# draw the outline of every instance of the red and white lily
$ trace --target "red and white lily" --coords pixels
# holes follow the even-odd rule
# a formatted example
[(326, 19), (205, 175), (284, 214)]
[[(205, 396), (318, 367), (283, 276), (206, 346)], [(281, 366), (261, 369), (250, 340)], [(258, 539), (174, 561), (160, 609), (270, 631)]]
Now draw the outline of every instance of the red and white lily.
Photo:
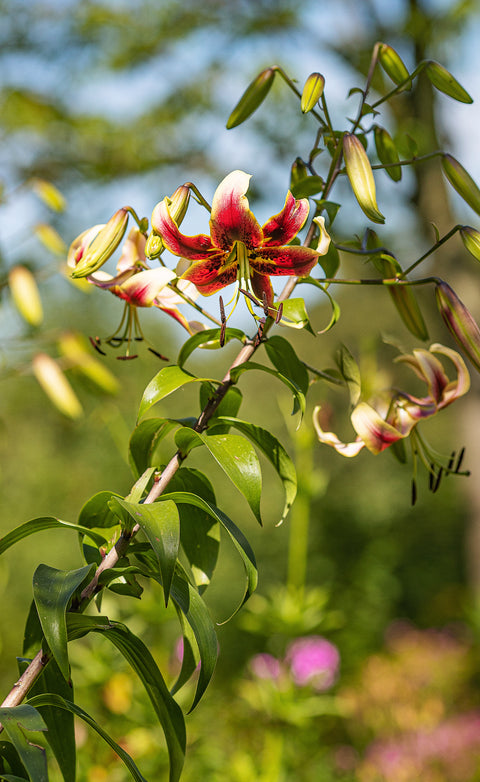
[[(419, 378), (427, 384), (428, 392), (426, 396), (419, 398), (403, 392), (392, 392), (376, 409), (363, 401), (355, 407), (351, 415), (351, 422), (357, 434), (356, 440), (345, 444), (332, 432), (323, 431), (320, 421), (321, 417), (320, 406), (314, 409), (314, 424), (319, 440), (333, 447), (338, 452), (347, 457), (354, 457), (366, 446), (372, 453), (378, 454), (396, 442), (409, 436), (420, 421), (432, 416), (466, 393), (470, 386), (470, 377), (464, 361), (456, 351), (439, 344), (433, 344), (429, 350), (419, 349), (413, 351), (413, 355), (402, 355), (397, 360), (410, 366)], [(450, 359), (456, 368), (457, 376), (455, 380), (449, 380), (439, 359), (432, 354), (440, 354)]]
[(242, 171), (236, 170), (231, 173), (220, 183), (213, 198), (210, 222), (210, 236), (205, 235), (187, 236), (181, 233), (174, 219), (167, 199), (157, 204), (152, 215), (152, 226), (161, 236), (164, 244), (171, 253), (193, 262), (183, 275), (183, 279), (192, 282), (203, 295), (210, 295), (235, 282), (253, 295), (261, 305), (264, 301), (269, 307), (273, 302), (273, 290), (269, 277), (280, 275), (307, 276), (316, 263), (319, 256), (327, 252), (330, 240), (325, 230), (323, 218), (314, 219), (320, 230), (320, 239), (316, 250), (302, 246), (289, 244), (305, 224), (309, 211), (308, 199), (297, 200), (288, 192), (283, 209), (261, 226), (250, 210), (246, 194), (251, 176)]

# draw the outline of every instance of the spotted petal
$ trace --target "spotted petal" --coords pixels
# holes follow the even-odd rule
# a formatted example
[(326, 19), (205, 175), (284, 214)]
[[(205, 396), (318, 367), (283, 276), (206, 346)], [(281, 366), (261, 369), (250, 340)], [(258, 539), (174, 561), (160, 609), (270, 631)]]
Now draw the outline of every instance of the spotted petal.
[(215, 249), (209, 237), (203, 234), (192, 236), (187, 236), (181, 233), (178, 228), (170, 213), (168, 202), (171, 199), (165, 199), (157, 204), (152, 214), (151, 224), (155, 231), (160, 234), (167, 249), (175, 255), (180, 256), (189, 260), (200, 260), (209, 258)]
[(133, 275), (125, 282), (113, 291), (116, 295), (133, 305), (141, 307), (148, 307), (153, 305), (156, 298), (167, 284), (176, 276), (174, 272), (162, 267), (158, 267), (160, 268), (143, 271)]
[(316, 263), (318, 258), (318, 252), (310, 248), (301, 246), (288, 246), (284, 247), (262, 247), (255, 256), (249, 255), (249, 261), (251, 268), (262, 274), (277, 276), (293, 275), (301, 277), (307, 276)]
[(222, 288), (236, 281), (237, 277), (237, 263), (233, 263), (229, 265), (222, 265), (219, 259), (213, 262), (203, 261), (194, 264), (183, 274), (182, 279), (192, 282), (198, 289), (202, 295), (210, 295), (216, 292)]
[(287, 244), (295, 237), (304, 225), (309, 213), (309, 204), (308, 199), (304, 199), (296, 200), (289, 190), (286, 197), (285, 204), (281, 212), (271, 218), (267, 222), (263, 227), (264, 240), (269, 247)]
[(243, 242), (248, 249), (252, 249), (260, 245), (263, 239), (263, 231), (250, 209), (248, 200), (245, 195), (247, 191), (251, 176), (240, 170), (236, 170), (227, 175), (218, 186), (213, 198), (210, 224), (211, 238), (214, 245), (220, 249), (228, 252), (237, 240)]

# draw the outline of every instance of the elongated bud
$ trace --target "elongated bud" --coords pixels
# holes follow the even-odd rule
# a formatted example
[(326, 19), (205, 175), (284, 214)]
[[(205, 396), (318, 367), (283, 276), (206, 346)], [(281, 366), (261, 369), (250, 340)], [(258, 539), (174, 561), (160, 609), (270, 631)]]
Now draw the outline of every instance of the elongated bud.
[(156, 232), (152, 230), (147, 239), (145, 247), (145, 254), (147, 258), (152, 259), (158, 258), (161, 254), (164, 248), (163, 242), (161, 238)]
[(68, 417), (75, 419), (79, 418), (83, 412), (82, 407), (76, 395), (67, 379), (54, 359), (44, 353), (39, 353), (33, 358), (32, 365), (33, 371), (37, 380), (46, 394), (59, 411)]
[(35, 234), (44, 246), (50, 251), (56, 255), (60, 256), (64, 256), (66, 251), (66, 247), (65, 243), (56, 230), (51, 225), (41, 223), (35, 226)]
[(301, 99), (301, 109), (303, 113), (307, 113), (313, 109), (322, 95), (324, 90), (325, 80), (323, 76), (319, 73), (313, 72), (307, 79), (304, 86)]
[(375, 145), (378, 157), (381, 163), (386, 166), (385, 171), (388, 176), (394, 181), (399, 181), (402, 176), (402, 171), (401, 166), (395, 165), (391, 165), (399, 162), (399, 156), (394, 141), (386, 129), (376, 126), (374, 132)]
[(428, 61), (425, 68), (425, 72), (430, 81), (438, 90), (460, 102), (467, 103), (472, 103), (473, 99), (468, 93), (445, 67), (439, 63), (434, 61)]
[(120, 389), (119, 383), (117, 379), (106, 366), (95, 359), (91, 354), (91, 348), (86, 339), (81, 334), (70, 332), (66, 332), (60, 338), (58, 344), (59, 349), (63, 356), (68, 360), (72, 367), (79, 371), (99, 388), (106, 393), (111, 394), (116, 394)]
[[(425, 322), (413, 291), (409, 285), (393, 284), (388, 286), (388, 291), (399, 314), (408, 330), (415, 336), (422, 340), (428, 339), (428, 331)], [(376, 261), (385, 278), (390, 278), (394, 279), (398, 273), (398, 262), (391, 260), (387, 256), (383, 255)]]
[(453, 290), (447, 283), (441, 281), (436, 286), (436, 299), (438, 308), (443, 319), (457, 343), (479, 372), (480, 370), (480, 329), (466, 307)]
[(448, 154), (442, 154), (442, 167), (447, 178), (454, 188), (471, 208), (478, 214), (480, 214), (480, 190), (473, 179), (459, 162), (455, 158)]
[(33, 179), (32, 186), (34, 191), (43, 202), (53, 211), (60, 212), (64, 211), (66, 205), (66, 201), (63, 195), (52, 183), (42, 179)]
[(462, 226), (460, 233), (464, 246), (473, 257), (480, 261), (480, 232), (469, 226)]
[(99, 269), (111, 256), (115, 251), (123, 238), (128, 221), (129, 213), (129, 208), (125, 207), (118, 210), (104, 226), (97, 226), (79, 235), (70, 246), (66, 263), (73, 269), (71, 277), (75, 278), (86, 277)]
[(343, 138), (343, 151), (347, 174), (355, 196), (361, 208), (368, 218), (377, 223), (384, 223), (385, 219), (378, 208), (376, 200), (376, 192), (375, 183), (371, 166), (368, 157), (364, 148), (358, 137), (353, 134), (345, 134)]
[(8, 280), (12, 298), (18, 310), (27, 323), (33, 326), (39, 326), (43, 319), (43, 310), (40, 296), (34, 276), (25, 266), (15, 266), (9, 273)]
[(226, 128), (230, 129), (237, 126), (246, 120), (259, 107), (266, 97), (274, 81), (276, 69), (272, 68), (267, 68), (259, 74), (255, 80), (249, 85), (232, 112), (227, 122)]
[(184, 218), (187, 210), (190, 198), (190, 187), (183, 185), (177, 188), (170, 198), (166, 199), (169, 209), (170, 214), (172, 218), (179, 227)]
[[(389, 45), (382, 43), (379, 48), (378, 58), (381, 65), (384, 70), (393, 82), (398, 85), (405, 81), (409, 77), (409, 73), (401, 58), (395, 50)], [(405, 85), (404, 89), (409, 89), (411, 85), (411, 82)]]

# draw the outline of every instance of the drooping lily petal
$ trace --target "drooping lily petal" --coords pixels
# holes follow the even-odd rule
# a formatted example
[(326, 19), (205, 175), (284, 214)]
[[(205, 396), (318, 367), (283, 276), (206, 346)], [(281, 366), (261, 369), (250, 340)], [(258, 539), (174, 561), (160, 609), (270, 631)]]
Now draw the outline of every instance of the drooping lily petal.
[(339, 453), (347, 457), (355, 457), (364, 448), (365, 444), (358, 436), (355, 441), (349, 443), (345, 443), (340, 440), (337, 435), (332, 432), (326, 432), (321, 428), (320, 421), (320, 415), (321, 407), (317, 406), (314, 410), (313, 417), (313, 423), (319, 440), (324, 443), (331, 446)]
[(129, 277), (123, 284), (111, 290), (118, 296), (134, 306), (144, 307), (148, 307), (152, 306), (159, 295), (166, 285), (176, 277), (175, 273), (169, 269), (160, 266), (159, 268), (142, 271)]
[(188, 236), (182, 234), (173, 218), (166, 200), (157, 205), (152, 216), (152, 227), (160, 234), (168, 251), (194, 262), (181, 276), (197, 286), (203, 295), (210, 295), (236, 281), (262, 304), (265, 296), (270, 305), (273, 301), (273, 290), (268, 276), (307, 276), (317, 261), (319, 256), (327, 252), (329, 241), (322, 218), (316, 218), (320, 231), (320, 239), (317, 249), (288, 244), (305, 224), (309, 210), (308, 198), (297, 200), (289, 192), (282, 210), (266, 222), (262, 228), (250, 210), (246, 194), (251, 176), (242, 171), (237, 170), (232, 172), (220, 183), (213, 197), (210, 225), (210, 238), (206, 235)]

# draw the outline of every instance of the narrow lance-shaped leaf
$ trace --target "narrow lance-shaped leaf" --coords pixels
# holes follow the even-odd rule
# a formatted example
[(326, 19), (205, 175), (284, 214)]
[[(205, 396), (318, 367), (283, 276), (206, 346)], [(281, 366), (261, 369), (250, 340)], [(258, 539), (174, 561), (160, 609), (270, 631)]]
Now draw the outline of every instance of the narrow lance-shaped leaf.
[(345, 345), (341, 345), (336, 356), (336, 362), (342, 376), (347, 386), (352, 406), (356, 405), (360, 396), (361, 390), (361, 382), (360, 371), (357, 363), (353, 356)]
[(354, 194), (361, 208), (368, 218), (377, 223), (384, 223), (385, 219), (378, 208), (376, 198), (376, 191), (374, 178), (371, 166), (366, 152), (360, 140), (353, 134), (346, 133), (343, 138), (343, 151), (346, 169), (347, 174)]
[(177, 366), (168, 366), (161, 370), (146, 387), (141, 402), (138, 417), (141, 418), (154, 404), (167, 396), (179, 388), (192, 382), (204, 382), (208, 379), (211, 382), (217, 382), (206, 378), (199, 378), (191, 374), (186, 372)]
[(114, 498), (113, 502), (127, 513), (135, 524), (139, 524), (144, 532), (158, 559), (163, 585), (166, 605), (167, 604), (179, 549), (180, 537), (180, 527), (178, 511), (174, 502), (145, 504), (135, 503), (130, 503), (118, 498)]
[(29, 705), (38, 707), (53, 707), (56, 709), (60, 709), (78, 717), (97, 732), (114, 751), (118, 755), (129, 771), (133, 779), (137, 782), (147, 782), (128, 753), (117, 744), (111, 737), (88, 713), (72, 702), (55, 693), (43, 693), (29, 699)]
[(281, 374), (293, 381), (301, 390), (305, 395), (309, 385), (309, 376), (304, 364), (299, 359), (294, 349), (289, 341), (278, 335), (274, 335), (265, 342), (265, 348), (268, 356), (273, 365), (279, 370)]
[(203, 443), (226, 474), (244, 496), (258, 521), (261, 525), (260, 501), (262, 485), (262, 481), (260, 464), (253, 448), (245, 438), (229, 434), (209, 436), (184, 427), (176, 433), (175, 441), (181, 451), (188, 451), (193, 445)]
[(135, 428), (130, 439), (129, 448), (129, 461), (135, 476), (140, 476), (147, 467), (150, 466), (152, 457), (156, 447), (173, 429), (177, 428), (179, 424), (168, 419), (161, 418), (145, 419)]
[(273, 68), (267, 68), (258, 75), (254, 81), (249, 85), (230, 115), (226, 125), (227, 129), (233, 128), (244, 122), (259, 107), (266, 97), (273, 83), (276, 70)]
[(105, 617), (94, 617), (77, 614), (69, 614), (68, 619), (69, 638), (78, 638), (90, 632), (97, 632), (102, 634), (112, 642), (139, 676), (150, 699), (164, 731), (170, 760), (169, 782), (179, 782), (184, 762), (186, 740), (184, 719), (181, 709), (170, 694), (159, 669), (146, 645), (124, 625), (116, 622), (111, 622)]
[(287, 453), (277, 438), (267, 430), (255, 425), (233, 417), (227, 417), (225, 416), (220, 419), (230, 424), (249, 438), (264, 454), (271, 463), (277, 472), (283, 484), (285, 495), (285, 504), (280, 522), (284, 520), (290, 509), (294, 501), (297, 490), (297, 478), (294, 465)]
[(374, 132), (375, 145), (378, 157), (381, 163), (385, 165), (385, 172), (393, 181), (397, 181), (401, 180), (402, 174), (401, 166), (392, 165), (399, 162), (399, 156), (394, 141), (386, 129), (376, 125)]
[(95, 567), (88, 565), (74, 571), (61, 571), (44, 564), (40, 564), (35, 571), (33, 578), (33, 595), (39, 618), (45, 638), (64, 678), (68, 681), (70, 676), (67, 645), (66, 610), (74, 593), (80, 586), (93, 572)]
[(214, 329), (206, 329), (198, 332), (193, 335), (183, 344), (178, 356), (177, 362), (179, 367), (182, 368), (188, 358), (195, 349), (199, 347), (211, 349), (218, 349), (234, 338), (244, 343), (246, 338), (244, 332), (236, 328), (226, 328), (223, 334), (220, 328)]
[(33, 706), (26, 704), (13, 707), (0, 707), (0, 721), (8, 737), (14, 746), (32, 782), (48, 782), (48, 776), (45, 749), (36, 742), (34, 737), (26, 735), (31, 732), (46, 731), (47, 727), (39, 712)]
[[(87, 535), (99, 546), (106, 545), (107, 541), (104, 537), (91, 531), (88, 527), (63, 521), (53, 517), (41, 517), (24, 523), (0, 539), (0, 556), (13, 545), (23, 539), (33, 534), (49, 529), (65, 529), (72, 530), (81, 534)], [(109, 498), (112, 493), (108, 493)]]

